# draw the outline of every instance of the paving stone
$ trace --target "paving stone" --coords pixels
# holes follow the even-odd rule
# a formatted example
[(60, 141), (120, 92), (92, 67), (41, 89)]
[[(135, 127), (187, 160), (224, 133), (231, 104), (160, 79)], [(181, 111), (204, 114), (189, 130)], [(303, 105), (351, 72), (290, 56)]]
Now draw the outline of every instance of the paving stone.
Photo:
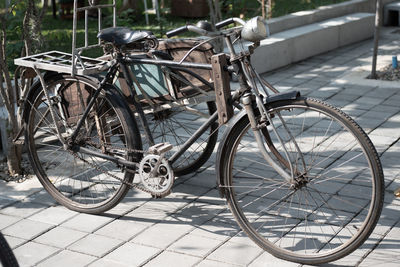
[(2, 230), (3, 234), (29, 240), (34, 238), (40, 235), (54, 227), (54, 226), (49, 224), (38, 222), (33, 221), (28, 219), (24, 219), (20, 221), (19, 221), (12, 225)]
[(105, 258), (101, 258), (88, 265), (90, 267), (111, 267), (109, 266), (116, 267), (120, 267), (133, 266), (128, 264), (123, 264), (123, 263), (111, 260), (103, 259)]
[(227, 267), (244, 266), (242, 265), (230, 263), (228, 263), (212, 260), (207, 259), (202, 261), (195, 267)]
[(111, 251), (118, 246), (123, 243), (123, 241), (108, 237), (94, 234), (90, 234), (79, 240), (67, 248), (73, 251), (94, 256), (101, 257)]
[(207, 255), (220, 245), (223, 243), (220, 240), (203, 237), (191, 234), (188, 234), (183, 237), (172, 244), (168, 249), (169, 250), (177, 253), (181, 253), (194, 256), (203, 257)]
[[(104, 257), (105, 260), (110, 260), (122, 264), (129, 266), (137, 266), (142, 265), (149, 261), (158, 254), (159, 254), (161, 250), (157, 248), (145, 246), (137, 244), (130, 243), (126, 243), (109, 254)], [(157, 243), (157, 240), (153, 241)]]
[(170, 212), (164, 211), (166, 210), (162, 210), (154, 209), (156, 208), (150, 204), (152, 203), (145, 203), (145, 204), (123, 216), (124, 219), (134, 221), (138, 223), (145, 224), (148, 226), (150, 226), (165, 219), (169, 214)]
[(62, 267), (75, 267), (86, 266), (97, 259), (97, 258), (92, 256), (75, 252), (66, 250), (64, 250), (59, 253), (49, 258), (42, 262), (37, 265), (39, 267), (55, 267), (53, 266)]
[(184, 183), (177, 185), (179, 186), (174, 186), (173, 191), (173, 196), (177, 198), (193, 200), (198, 198), (198, 197), (203, 195), (213, 189), (211, 189), (199, 186), (193, 186), (193, 184), (188, 183)]
[(252, 262), (247, 266), (250, 267), (261, 267), (265, 266), (272, 267), (278, 267), (282, 266), (289, 267), (298, 267), (302, 266), (300, 264), (287, 261), (279, 259), (275, 257), (271, 254), (266, 252), (264, 252)]
[(15, 223), (22, 219), (19, 217), (12, 216), (1, 214), (0, 214), (0, 230), (1, 230)]
[(8, 206), (12, 205), (12, 204), (17, 202), (18, 201), (11, 198), (9, 198), (2, 196), (0, 196), (0, 209), (1, 209)]
[(234, 224), (227, 223), (222, 220), (211, 220), (195, 228), (191, 233), (192, 234), (197, 235), (208, 238), (216, 239), (222, 241), (224, 241), (231, 237), (235, 235), (240, 231), (238, 226)]
[(45, 209), (48, 207), (42, 204), (40, 204), (31, 202), (27, 202), (23, 201), (25, 202), (17, 202), (16, 204), (12, 205), (0, 210), (0, 213), (3, 214), (19, 217), (24, 218), (26, 218)]
[(95, 231), (113, 220), (113, 218), (102, 216), (95, 215), (85, 214), (82, 213), (61, 224), (61, 226), (81, 231), (90, 233)]
[(188, 233), (194, 227), (189, 224), (183, 223), (179, 221), (165, 221), (154, 225), (144, 231), (130, 241), (131, 242), (144, 245), (151, 246), (163, 249), (167, 247), (173, 243), (178, 239)]
[(24, 200), (28, 202), (33, 202), (38, 203), (49, 206), (53, 206), (57, 204), (58, 205), (57, 203), (48, 192), (43, 189), (43, 190), (40, 191), (31, 195), (27, 196)]
[(41, 244), (40, 244), (33, 242), (29, 242), (17, 248), (13, 251), (20, 266), (32, 266), (47, 258), (56, 253), (59, 249)]
[(147, 228), (146, 224), (141, 224), (134, 221), (128, 220), (120, 220), (120, 219), (112, 222), (101, 228), (97, 231), (94, 233), (96, 234), (114, 238), (120, 240), (127, 241)]
[(148, 267), (157, 267), (162, 266), (166, 267), (187, 266), (193, 266), (198, 262), (202, 259), (201, 258), (183, 254), (176, 253), (168, 251), (165, 251), (153, 259), (148, 263), (143, 266)]
[(27, 242), (29, 241), (21, 238), (18, 238), (16, 237), (5, 235), (4, 236), (8, 243), (11, 249), (14, 249)]
[(24, 183), (12, 182), (8, 182), (0, 181), (0, 195), (7, 195), (8, 199), (20, 200), (20, 201), (24, 199), (28, 196), (35, 193), (40, 191), (44, 189), (38, 180), (39, 179), (33, 178), (32, 179), (28, 179), (23, 182)]
[(83, 232), (63, 227), (56, 227), (45, 233), (35, 239), (35, 242), (44, 244), (60, 248), (65, 248), (67, 247), (78, 240), (82, 239), (84, 236), (89, 235), (85, 232)]
[(78, 213), (74, 211), (72, 211), (62, 206), (57, 206), (53, 207), (50, 207), (41, 211), (41, 212), (37, 213), (32, 216), (29, 217), (29, 219), (35, 221), (44, 222), (50, 224), (58, 225), (67, 220), (77, 215)]
[(250, 264), (252, 262), (261, 254), (262, 250), (261, 248), (253, 246), (247, 246), (247, 245), (230, 242), (229, 241), (220, 247), (207, 257), (207, 259), (215, 260), (224, 262), (228, 263), (246, 265)]
[(382, 240), (376, 248), (361, 262), (360, 266), (398, 266), (398, 262), (400, 259), (400, 248), (398, 242), (398, 238), (400, 234), (400, 223), (398, 223), (387, 235), (384, 240)]

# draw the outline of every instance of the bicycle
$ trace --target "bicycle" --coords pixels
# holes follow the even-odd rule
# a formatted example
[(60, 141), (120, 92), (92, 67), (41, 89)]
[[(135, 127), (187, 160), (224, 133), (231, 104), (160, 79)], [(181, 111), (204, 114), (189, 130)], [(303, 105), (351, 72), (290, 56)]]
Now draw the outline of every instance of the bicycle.
[[(170, 193), (175, 177), (173, 164), (196, 140), (218, 121), (220, 125), (228, 123), (218, 148), (216, 164), (218, 190), (227, 203), (241, 229), (260, 247), (279, 258), (304, 264), (319, 264), (336, 260), (347, 255), (359, 247), (372, 232), (379, 218), (383, 203), (384, 186), (382, 169), (377, 152), (365, 132), (348, 116), (338, 109), (322, 101), (301, 97), (298, 91), (271, 94), (275, 89), (260, 77), (251, 65), (250, 55), (268, 33), (262, 18), (257, 17), (246, 22), (237, 18), (231, 18), (216, 24), (217, 30), (237, 22), (241, 27), (215, 31), (191, 25), (186, 25), (168, 33), (169, 37), (189, 30), (203, 36), (223, 37), (229, 50), (229, 64), (225, 53), (212, 56), (212, 64), (175, 62), (167, 58), (145, 58), (124, 53), (123, 46), (130, 45), (164, 56), (156, 50), (157, 39), (148, 32), (137, 32), (124, 28), (105, 29), (99, 33), (99, 39), (111, 44), (113, 57), (107, 64), (108, 71), (99, 83), (97, 78), (49, 73), (33, 86), (25, 102), (24, 116), (28, 154), (36, 174), (46, 190), (61, 204), (73, 210), (89, 213), (101, 213), (117, 205), (131, 187), (161, 197)], [(143, 129), (146, 138), (151, 144), (152, 134), (146, 118), (146, 111), (163, 107), (162, 103), (153, 106), (137, 96), (128, 68), (128, 64), (151, 64), (165, 66), (172, 69), (197, 68), (212, 70), (218, 110), (212, 114), (178, 150), (171, 153), (172, 145), (162, 142), (143, 150), (142, 136), (136, 118)], [(129, 85), (134, 114), (114, 82), (120, 69)], [(74, 166), (66, 169), (63, 177), (52, 178), (52, 168), (61, 166), (60, 158), (65, 162), (74, 161)], [(231, 94), (229, 87), (228, 72), (234, 72), (238, 77), (240, 88)], [(233, 43), (247, 40), (253, 44), (237, 53)], [(241, 109), (236, 115), (232, 114), (234, 105)], [(51, 156), (50, 162), (45, 156)]]

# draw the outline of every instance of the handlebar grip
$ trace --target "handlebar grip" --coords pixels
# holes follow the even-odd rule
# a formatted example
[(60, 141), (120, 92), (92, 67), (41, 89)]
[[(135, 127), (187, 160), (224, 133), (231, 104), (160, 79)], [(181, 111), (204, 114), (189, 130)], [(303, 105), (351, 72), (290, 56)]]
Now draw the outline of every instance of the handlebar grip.
[(187, 31), (188, 31), (187, 25), (183, 26), (182, 26), (173, 30), (167, 32), (166, 35), (168, 38), (172, 37), (176, 35), (178, 35)]
[(215, 26), (218, 30), (219, 29), (235, 22), (233, 18), (228, 18), (228, 19), (221, 21), (215, 24)]

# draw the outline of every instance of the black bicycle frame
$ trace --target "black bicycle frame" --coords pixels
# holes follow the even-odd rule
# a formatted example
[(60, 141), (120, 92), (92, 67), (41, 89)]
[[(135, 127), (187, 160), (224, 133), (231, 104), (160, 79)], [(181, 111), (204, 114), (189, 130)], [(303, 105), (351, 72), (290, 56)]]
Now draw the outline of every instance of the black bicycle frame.
[[(121, 54), (117, 56), (117, 61), (109, 70), (99, 85), (97, 89), (91, 98), (71, 137), (71, 141), (74, 142), (89, 113), (101, 91), (101, 90), (106, 83), (113, 81), (120, 66), (124, 75), (127, 80), (132, 100), (137, 112), (138, 112), (140, 121), (145, 131), (146, 137), (148, 137), (148, 141), (154, 145), (154, 142), (140, 103), (136, 99), (136, 91), (134, 90), (132, 78), (129, 74), (128, 64), (150, 64), (171, 67), (172, 69), (183, 70), (183, 68), (205, 69), (212, 70), (211, 64), (191, 63), (184, 62), (180, 63), (174, 61), (153, 59), (146, 59), (130, 56), (122, 56)], [(172, 164), (207, 130), (209, 126), (216, 122), (218, 118), (218, 113), (216, 110), (205, 123), (204, 122), (198, 130), (185, 142), (181, 148), (177, 151), (167, 160)], [(132, 162), (120, 159), (78, 146), (73, 147), (74, 151), (95, 156), (101, 158), (123, 165), (129, 168), (137, 167), (139, 163)]]

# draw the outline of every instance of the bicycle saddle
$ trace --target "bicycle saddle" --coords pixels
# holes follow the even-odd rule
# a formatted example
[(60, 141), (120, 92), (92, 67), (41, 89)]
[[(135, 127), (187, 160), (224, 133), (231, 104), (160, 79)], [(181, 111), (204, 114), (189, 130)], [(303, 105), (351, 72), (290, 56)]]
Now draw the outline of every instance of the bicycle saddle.
[(100, 31), (97, 36), (98, 38), (107, 42), (110, 42), (117, 46), (126, 45), (134, 42), (143, 40), (144, 39), (149, 36), (153, 36), (153, 33), (150, 31), (139, 31), (131, 30), (130, 28), (122, 27), (112, 27), (110, 28), (106, 28)]

